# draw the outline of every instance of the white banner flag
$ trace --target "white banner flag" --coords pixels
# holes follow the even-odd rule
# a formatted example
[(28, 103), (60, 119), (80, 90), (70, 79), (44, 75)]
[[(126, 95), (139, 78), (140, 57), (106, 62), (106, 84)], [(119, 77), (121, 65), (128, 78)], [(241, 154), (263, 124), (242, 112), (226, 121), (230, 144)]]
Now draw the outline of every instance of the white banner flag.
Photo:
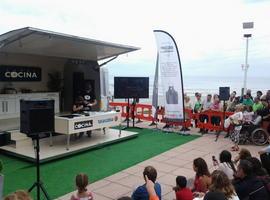
[(180, 121), (184, 120), (184, 113), (183, 90), (183, 86), (182, 73), (180, 59), (178, 51), (177, 46), (172, 36), (164, 31), (156, 30), (154, 31), (155, 35), (158, 49), (159, 60), (158, 60), (160, 71), (161, 82), (163, 87), (163, 91), (165, 102), (165, 118), (171, 121)]

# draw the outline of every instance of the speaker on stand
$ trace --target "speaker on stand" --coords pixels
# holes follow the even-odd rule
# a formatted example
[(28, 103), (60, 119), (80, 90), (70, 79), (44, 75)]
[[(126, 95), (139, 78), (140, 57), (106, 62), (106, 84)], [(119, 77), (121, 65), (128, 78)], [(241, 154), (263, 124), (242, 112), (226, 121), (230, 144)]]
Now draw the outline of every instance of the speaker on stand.
[[(222, 127), (224, 126), (225, 116), (225, 101), (229, 100), (230, 96), (230, 87), (219, 87), (219, 98), (222, 102), (223, 100), (223, 118)], [(218, 132), (218, 134), (216, 136), (216, 141), (218, 140), (220, 132)]]
[(219, 87), (219, 99), (225, 101), (229, 100), (230, 94), (230, 87)]
[(31, 192), (37, 186), (37, 199), (40, 200), (40, 189), (41, 189), (46, 199), (50, 199), (48, 194), (44, 187), (42, 182), (40, 178), (40, 147), (39, 143), (40, 135), (46, 133), (50, 133), (54, 132), (54, 100), (20, 100), (20, 132), (25, 133), (35, 141), (34, 146), (36, 153), (36, 182), (32, 185), (28, 191)]

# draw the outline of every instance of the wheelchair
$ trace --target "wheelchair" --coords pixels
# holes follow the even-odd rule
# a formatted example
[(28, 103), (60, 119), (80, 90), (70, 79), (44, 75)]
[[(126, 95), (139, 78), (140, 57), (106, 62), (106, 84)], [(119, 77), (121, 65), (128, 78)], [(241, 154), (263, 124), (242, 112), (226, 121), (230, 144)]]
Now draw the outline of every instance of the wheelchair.
[(260, 124), (258, 125), (256, 125), (251, 122), (252, 123), (246, 123), (242, 124), (242, 127), (240, 131), (239, 138), (239, 144), (246, 144), (247, 142), (252, 143), (259, 146), (265, 145), (268, 141), (268, 138), (269, 136), (266, 130), (262, 128)]

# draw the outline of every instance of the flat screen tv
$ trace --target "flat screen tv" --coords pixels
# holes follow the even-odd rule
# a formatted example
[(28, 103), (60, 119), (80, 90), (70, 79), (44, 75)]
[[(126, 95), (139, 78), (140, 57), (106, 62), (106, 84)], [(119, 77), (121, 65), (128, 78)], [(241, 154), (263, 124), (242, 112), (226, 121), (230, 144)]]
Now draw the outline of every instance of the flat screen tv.
[(149, 77), (114, 77), (114, 98), (149, 98)]

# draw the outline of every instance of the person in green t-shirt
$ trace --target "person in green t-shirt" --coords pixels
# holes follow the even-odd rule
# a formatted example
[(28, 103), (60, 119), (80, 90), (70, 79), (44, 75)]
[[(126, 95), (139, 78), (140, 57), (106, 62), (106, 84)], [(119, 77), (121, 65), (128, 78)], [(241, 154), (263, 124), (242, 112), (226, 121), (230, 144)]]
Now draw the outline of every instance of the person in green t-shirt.
[[(201, 111), (203, 107), (202, 108), (203, 104), (201, 98), (201, 94), (199, 93), (195, 93), (196, 101), (194, 105), (194, 110), (193, 108), (194, 112), (194, 113), (198, 113), (201, 112)], [(197, 119), (195, 119), (195, 127), (197, 127)], [(202, 128), (201, 130), (200, 128), (200, 132), (203, 132)]]
[(194, 105), (194, 112), (197, 113), (201, 111), (202, 109), (202, 107), (203, 103), (202, 105), (201, 94), (200, 93), (196, 93), (195, 95), (196, 99), (196, 101)]
[(261, 102), (258, 97), (255, 97), (254, 99), (254, 103), (252, 107), (253, 111), (253, 112), (257, 112), (258, 110), (262, 110), (264, 107), (262, 103)]
[(253, 106), (253, 102), (254, 103), (252, 99), (251, 100), (251, 95), (248, 93), (247, 93), (244, 98), (242, 104), (246, 106)]

